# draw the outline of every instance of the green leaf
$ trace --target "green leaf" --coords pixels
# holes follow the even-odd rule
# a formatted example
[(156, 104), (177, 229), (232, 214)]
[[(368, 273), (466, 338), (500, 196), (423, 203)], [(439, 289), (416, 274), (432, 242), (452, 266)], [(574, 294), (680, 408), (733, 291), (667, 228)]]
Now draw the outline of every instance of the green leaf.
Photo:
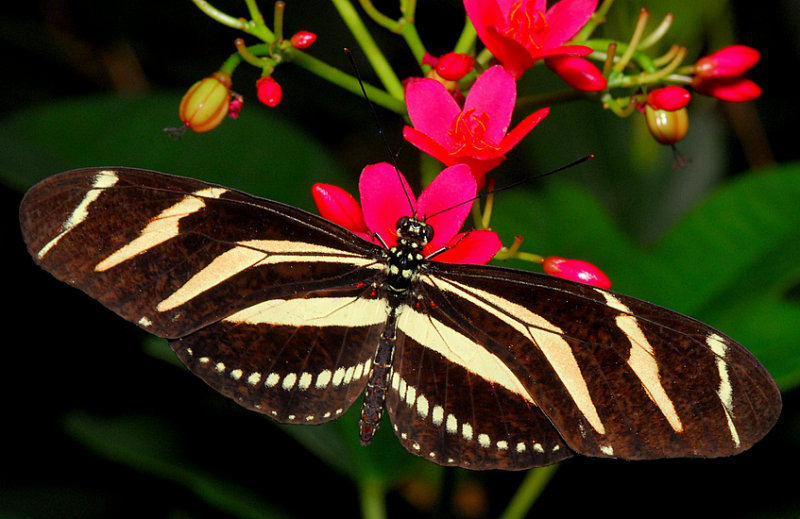
[(161, 129), (178, 124), (177, 107), (181, 97), (178, 93), (160, 92), (132, 99), (107, 96), (76, 99), (50, 104), (18, 114), (0, 123), (0, 181), (21, 191), (39, 180), (61, 171), (87, 166), (128, 166), (199, 178), (306, 208), (312, 207), (310, 189), (314, 181), (346, 185), (345, 176), (330, 153), (312, 136), (298, 127), (279, 118), (274, 111), (245, 109), (237, 120), (226, 119), (217, 129), (205, 134), (196, 134), (190, 131), (180, 140), (171, 139)]

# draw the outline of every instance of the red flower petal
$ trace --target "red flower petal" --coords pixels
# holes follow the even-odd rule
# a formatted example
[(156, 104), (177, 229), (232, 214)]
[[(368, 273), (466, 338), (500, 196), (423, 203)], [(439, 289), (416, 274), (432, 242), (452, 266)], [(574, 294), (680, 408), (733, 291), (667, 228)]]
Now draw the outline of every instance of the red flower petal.
[(416, 203), (413, 193), (404, 176), (397, 171), (395, 167), (387, 163), (380, 163), (366, 166), (362, 172), (359, 183), (360, 198), (365, 222), (371, 232), (378, 233), (389, 246), (396, 245), (396, 234), (397, 222), (401, 217), (413, 214), (416, 208)]
[(451, 248), (431, 258), (438, 261), (457, 263), (484, 264), (491, 260), (498, 251), (502, 248), (502, 244), (497, 234), (492, 231), (481, 230), (457, 234), (450, 242)]
[(343, 189), (337, 186), (320, 183), (316, 183), (312, 188), (312, 196), (320, 214), (324, 218), (340, 225), (354, 232), (369, 233), (368, 229), (365, 223), (360, 205), (352, 195)]
[(406, 125), (403, 130), (403, 136), (407, 141), (422, 151), (432, 156), (446, 165), (453, 165), (454, 158), (446, 148), (430, 137), (419, 131)]
[(519, 80), (525, 71), (533, 66), (536, 60), (524, 46), (511, 38), (505, 36), (500, 33), (497, 27), (493, 26), (487, 26), (484, 31), (485, 35), (481, 39), (486, 47), (490, 50), (497, 60), (501, 62), (506, 70), (513, 76), (515, 80)]
[(504, 153), (512, 148), (543, 119), (549, 114), (549, 108), (545, 107), (535, 112), (524, 119), (510, 132), (506, 135), (501, 144), (501, 149)]
[(417, 205), (417, 216), (434, 228), (434, 235), (432, 241), (425, 247), (425, 252), (429, 254), (447, 245), (455, 234), (460, 230), (471, 210), (472, 202), (468, 202), (475, 197), (477, 190), (476, 182), (468, 166), (460, 163), (443, 170), (420, 195)]

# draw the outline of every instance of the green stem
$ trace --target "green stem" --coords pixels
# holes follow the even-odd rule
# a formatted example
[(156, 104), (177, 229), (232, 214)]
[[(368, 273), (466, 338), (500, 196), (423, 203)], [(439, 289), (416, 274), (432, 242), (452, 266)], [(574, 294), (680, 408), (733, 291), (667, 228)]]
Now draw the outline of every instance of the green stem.
[(370, 477), (364, 477), (359, 483), (359, 494), (361, 509), (361, 516), (365, 519), (387, 519), (387, 514), (385, 504), (383, 487), (378, 479)]
[(466, 18), (464, 27), (454, 47), (454, 52), (467, 54), (472, 52), (477, 36), (476, 30), (470, 20)]
[(416, 26), (413, 22), (407, 21), (403, 21), (401, 24), (401, 29), (400, 33), (403, 37), (412, 53), (417, 63), (421, 63), (425, 53), (426, 53), (426, 49), (417, 31)]
[(374, 6), (371, 0), (359, 0), (359, 3), (367, 15), (375, 22), (391, 32), (397, 33), (400, 32), (401, 26), (401, 22), (393, 19), (385, 15), (376, 8)]
[[(324, 62), (305, 53), (296, 51), (291, 54), (293, 62), (313, 73), (346, 90), (359, 96), (363, 95), (358, 79)], [(405, 115), (406, 109), (404, 101), (392, 95), (381, 89), (364, 82), (364, 88), (370, 101), (389, 110), (401, 115)]]
[(258, 24), (266, 26), (262, 15), (257, 5), (255, 0), (245, 0), (246, 5), (248, 9), (251, 19), (254, 24)]
[(522, 519), (527, 516), (530, 509), (545, 488), (557, 469), (557, 464), (530, 470), (504, 512), (500, 519)]
[(355, 39), (375, 71), (387, 92), (398, 100), (404, 99), (404, 94), (402, 84), (380, 49), (372, 37), (352, 4), (349, 0), (332, 0), (332, 2)]
[(204, 13), (213, 19), (224, 25), (231, 27), (235, 29), (244, 30), (245, 26), (245, 23), (242, 19), (231, 16), (217, 9), (205, 0), (192, 0), (195, 5)]

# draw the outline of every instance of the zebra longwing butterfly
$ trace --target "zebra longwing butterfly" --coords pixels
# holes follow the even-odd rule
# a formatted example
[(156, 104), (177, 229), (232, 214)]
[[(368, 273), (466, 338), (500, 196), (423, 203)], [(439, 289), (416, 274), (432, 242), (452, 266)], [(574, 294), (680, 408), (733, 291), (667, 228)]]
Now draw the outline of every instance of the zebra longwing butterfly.
[(397, 438), (408, 451), (437, 463), (476, 469), (521, 469), (553, 463), (574, 455), (635, 459), (725, 456), (742, 452), (764, 436), (776, 421), (782, 405), (778, 388), (762, 365), (737, 342), (701, 322), (649, 303), (586, 285), (534, 273), (492, 266), (441, 263), (422, 256), (420, 249), (434, 230), (415, 214), (398, 221), (399, 245), (388, 249), (362, 239), (342, 227), (300, 209), (197, 180), (128, 168), (90, 168), (63, 173), (40, 182), (27, 193), (20, 208), (21, 229), (33, 259), (57, 278), (79, 288), (127, 320), (168, 341), (180, 360), (213, 388), (246, 407), (285, 423), (317, 424), (338, 418), (364, 393), (360, 425), (361, 443), (368, 444), (378, 426), (385, 405)]

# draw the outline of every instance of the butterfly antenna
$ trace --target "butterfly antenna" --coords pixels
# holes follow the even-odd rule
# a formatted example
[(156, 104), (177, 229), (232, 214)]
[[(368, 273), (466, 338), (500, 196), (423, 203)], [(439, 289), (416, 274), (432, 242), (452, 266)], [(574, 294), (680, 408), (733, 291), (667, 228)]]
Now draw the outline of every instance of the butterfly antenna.
[(351, 51), (346, 47), (344, 51), (350, 62), (362, 92), (363, 96), (367, 103), (374, 120), (377, 130), (385, 147), (391, 162), (397, 174), (398, 182), (399, 182), (407, 200), (411, 211), (414, 212), (414, 206), (412, 202), (411, 197), (406, 188), (406, 184), (402, 180), (399, 168), (397, 163), (395, 154), (393, 153), (383, 130), (377, 111), (368, 96), (356, 62), (352, 55)]
[(462, 205), (472, 202), (486, 196), (508, 190), (536, 179), (548, 176), (582, 163), (594, 158), (594, 154), (589, 154), (546, 172), (537, 175), (513, 182), (507, 185), (498, 188), (492, 189), (484, 193), (479, 194), (469, 199), (440, 210), (425, 217), (428, 219), (451, 210)]

